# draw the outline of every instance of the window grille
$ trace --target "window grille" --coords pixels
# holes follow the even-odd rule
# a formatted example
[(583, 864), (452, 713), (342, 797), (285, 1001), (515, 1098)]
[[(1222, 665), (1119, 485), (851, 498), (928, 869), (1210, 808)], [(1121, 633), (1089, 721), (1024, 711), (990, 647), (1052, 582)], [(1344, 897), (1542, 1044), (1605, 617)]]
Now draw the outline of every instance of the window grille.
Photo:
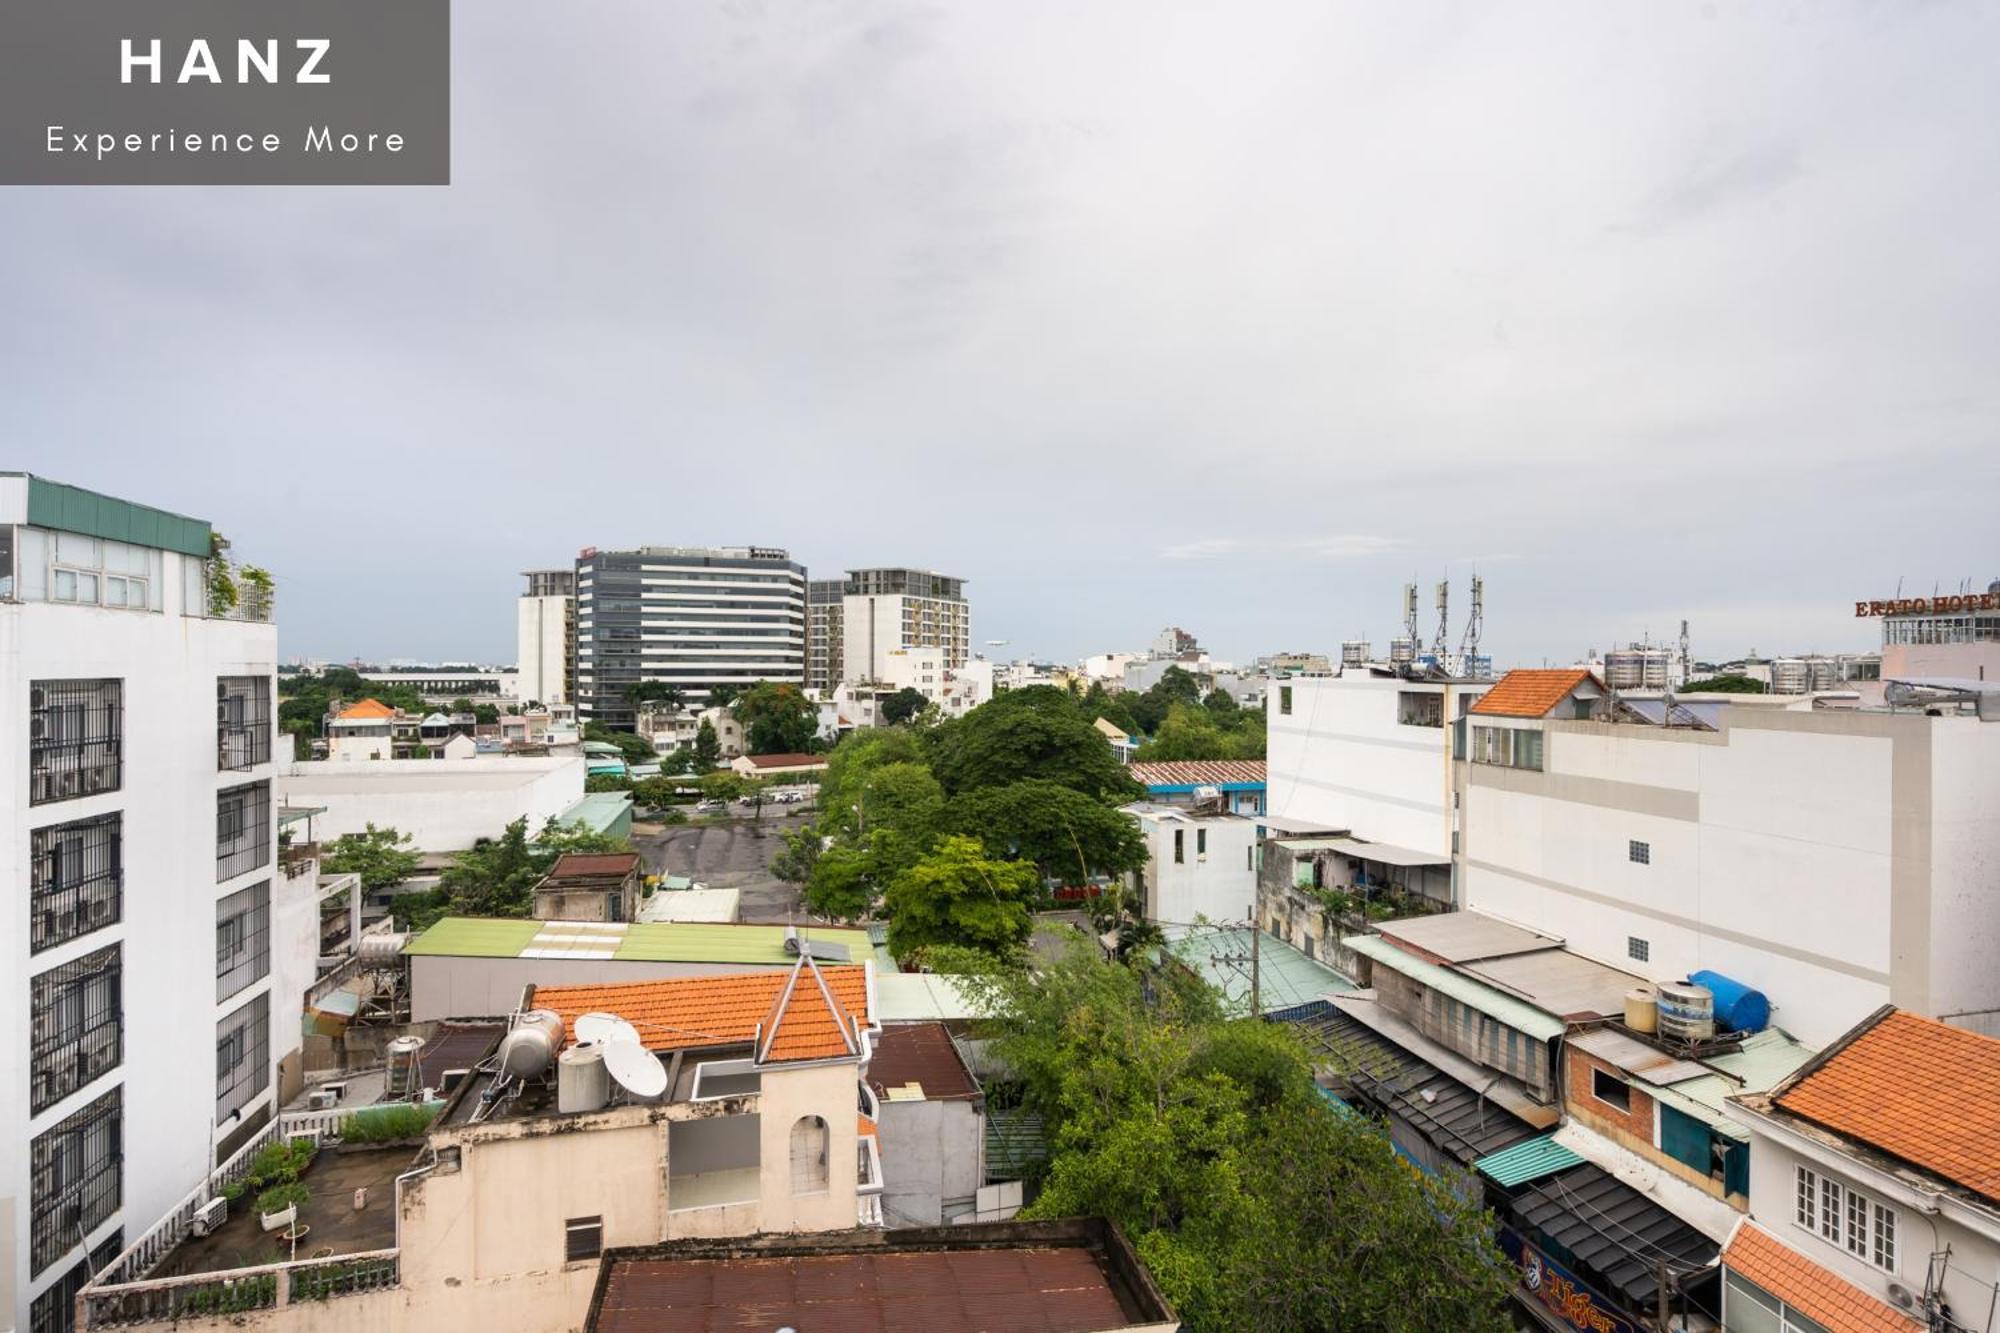
[(122, 973), (119, 947), (114, 945), (34, 976), (31, 983), (31, 1114), (39, 1114), (118, 1066), (122, 1059)]
[(42, 804), (119, 790), (122, 778), (122, 681), (117, 679), (36, 681), (30, 686), (30, 804)]
[(268, 1051), (268, 995), (260, 995), (218, 1023), (216, 1050), (216, 1116), (218, 1125), (261, 1095), (268, 1086), (270, 1075)]
[(220, 677), (217, 682), (218, 718), (218, 770), (245, 770), (270, 761), (273, 742), (271, 684), (269, 676)]
[(34, 1277), (81, 1244), (87, 1234), (117, 1211), (122, 1202), (122, 1087), (116, 1087), (34, 1139), (31, 1148), (30, 1273)]
[(270, 881), (266, 880), (226, 896), (216, 904), (216, 998), (219, 1003), (269, 974), (269, 954)]
[(30, 1333), (73, 1333), (76, 1297), (93, 1276), (108, 1266), (125, 1249), (123, 1228), (118, 1228), (73, 1267), (56, 1283), (35, 1299), (31, 1308)]
[(575, 1262), (597, 1258), (602, 1253), (602, 1216), (570, 1218), (565, 1225), (565, 1262)]
[(31, 952), (39, 952), (118, 922), (122, 911), (122, 815), (117, 812), (33, 830), (30, 840), (30, 920)]
[(219, 794), (217, 804), (217, 881), (221, 882), (270, 863), (273, 843), (270, 820), (269, 782), (260, 782), (227, 789)]

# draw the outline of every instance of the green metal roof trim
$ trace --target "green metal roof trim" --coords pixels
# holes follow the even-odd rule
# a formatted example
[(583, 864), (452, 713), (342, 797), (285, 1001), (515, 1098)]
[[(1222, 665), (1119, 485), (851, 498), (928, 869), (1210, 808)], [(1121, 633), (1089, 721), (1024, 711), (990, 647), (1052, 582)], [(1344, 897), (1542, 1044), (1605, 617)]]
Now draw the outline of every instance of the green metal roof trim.
[(1568, 1148), (1560, 1144), (1549, 1134), (1527, 1140), (1481, 1158), (1474, 1163), (1474, 1168), (1501, 1186), (1507, 1188), (1541, 1179), (1582, 1163), (1584, 1159)]
[(28, 480), (28, 521), (31, 525), (207, 558), (210, 553), (210, 524), (206, 521), (141, 505), (29, 475)]
[[(727, 963), (779, 966), (793, 961), (785, 949), (786, 927), (704, 923), (630, 923), (618, 937), (612, 961)], [(566, 923), (506, 918), (443, 918), (406, 945), (405, 955), (518, 958), (548, 926), (559, 934)], [(812, 927), (797, 931), (806, 941), (846, 945), (853, 965), (868, 961), (872, 954), (865, 930)]]
[(1439, 992), (1460, 1001), (1510, 1027), (1543, 1041), (1561, 1035), (1567, 1029), (1563, 1021), (1537, 1008), (1486, 985), (1401, 951), (1378, 935), (1356, 935), (1341, 940), (1345, 946)]

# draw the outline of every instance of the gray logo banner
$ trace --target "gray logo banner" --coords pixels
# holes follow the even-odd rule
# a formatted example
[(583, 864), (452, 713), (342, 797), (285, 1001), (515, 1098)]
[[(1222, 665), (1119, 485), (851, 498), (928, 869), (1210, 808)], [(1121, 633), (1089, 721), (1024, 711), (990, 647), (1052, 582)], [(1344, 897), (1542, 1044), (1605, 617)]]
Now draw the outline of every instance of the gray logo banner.
[(448, 184), (450, 179), (450, 0), (0, 0), (0, 184)]

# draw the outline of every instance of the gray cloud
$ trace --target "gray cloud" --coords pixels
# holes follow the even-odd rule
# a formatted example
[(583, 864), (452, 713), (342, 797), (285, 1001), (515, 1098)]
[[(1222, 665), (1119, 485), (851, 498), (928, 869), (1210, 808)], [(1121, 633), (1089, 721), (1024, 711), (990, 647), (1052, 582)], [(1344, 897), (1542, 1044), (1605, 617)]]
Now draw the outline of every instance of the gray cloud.
[(2000, 170), (1982, 146), (2000, 97), (1981, 60), (2000, 37), (2000, 12), (1977, 6), (1672, 7), (1263, 4), (925, 6), (903, 3), (546, 6), (491, 0), (456, 13), (454, 186), (439, 190), (17, 190), (0, 194), (0, 418), (10, 464), (210, 517), (278, 577), (287, 653), (506, 657), (517, 570), (569, 558), (586, 543), (753, 541), (786, 545), (818, 571), (885, 561), (929, 564), (971, 578), (977, 635), (1053, 657), (1133, 645), (1178, 622), (1229, 656), (1391, 633), (1404, 580), (1488, 575), (1487, 642), (1503, 660), (1552, 660), (1692, 619), (1697, 652), (1859, 647), (1869, 634), (1842, 609), (1895, 583), (1991, 577), (1999, 291)]

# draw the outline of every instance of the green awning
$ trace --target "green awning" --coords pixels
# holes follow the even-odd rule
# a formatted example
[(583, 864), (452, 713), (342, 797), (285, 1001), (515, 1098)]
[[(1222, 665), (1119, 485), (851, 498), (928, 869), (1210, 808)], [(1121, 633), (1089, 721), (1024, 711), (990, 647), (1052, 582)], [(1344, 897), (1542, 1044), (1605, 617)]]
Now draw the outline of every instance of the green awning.
[(1475, 1169), (1499, 1185), (1507, 1188), (1541, 1179), (1582, 1163), (1580, 1156), (1555, 1141), (1553, 1133), (1526, 1140), (1479, 1159), (1474, 1164)]

